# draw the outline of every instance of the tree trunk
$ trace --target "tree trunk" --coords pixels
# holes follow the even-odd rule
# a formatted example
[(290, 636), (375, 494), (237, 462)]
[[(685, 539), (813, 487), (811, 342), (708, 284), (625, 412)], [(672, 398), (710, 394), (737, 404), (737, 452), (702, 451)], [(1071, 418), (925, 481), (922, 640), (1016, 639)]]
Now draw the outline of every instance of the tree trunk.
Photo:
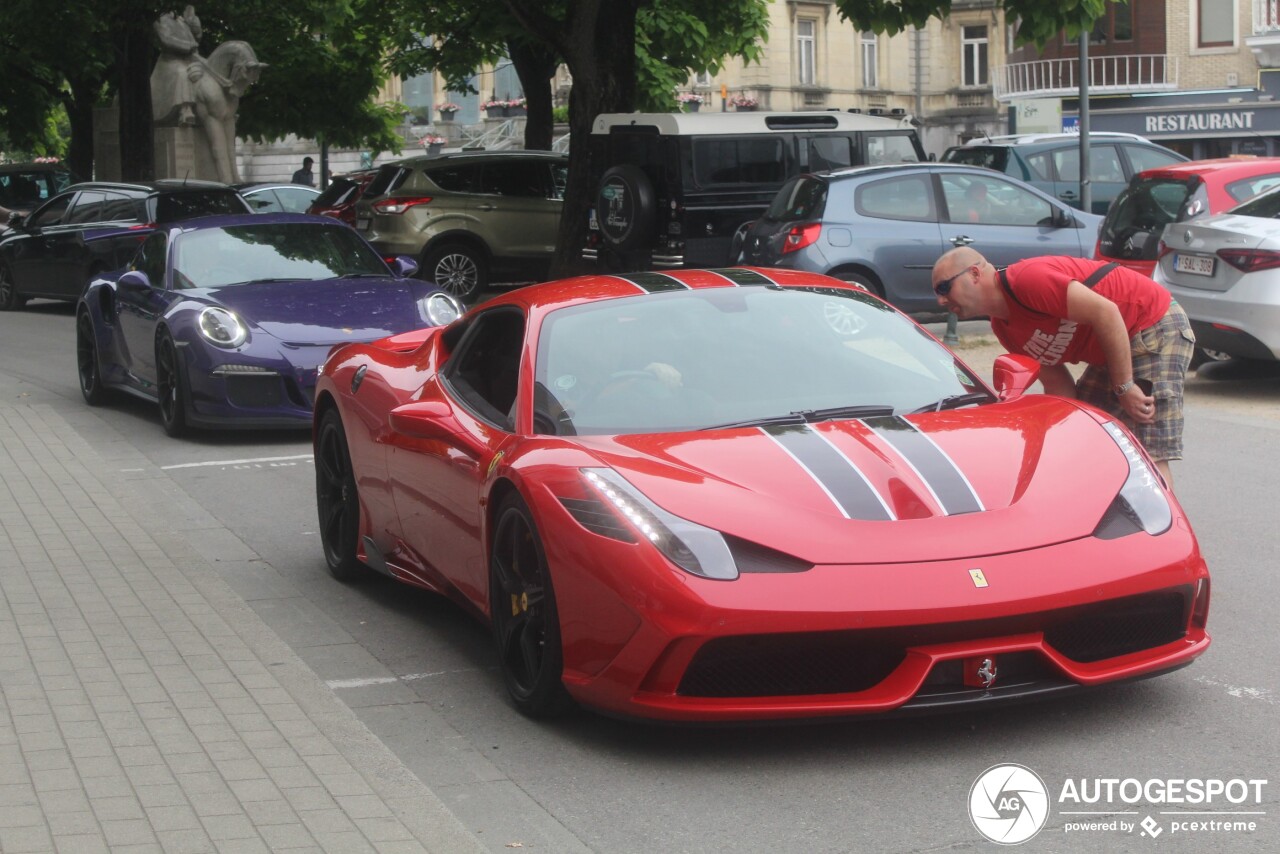
[(595, 118), (599, 113), (631, 112), (635, 105), (635, 32), (637, 8), (642, 0), (613, 0), (603, 14), (597, 4), (583, 3), (578, 6), (594, 7), (595, 14), (570, 15), (571, 33), (560, 45), (562, 54), (573, 79), (569, 109), (571, 137), (569, 179), (551, 275), (557, 277), (583, 272), (585, 267), (581, 254), (586, 239), (589, 209), (594, 205), (595, 176), (589, 161), (588, 139)]
[(93, 112), (101, 86), (101, 82), (93, 83), (70, 80), (70, 95), (62, 100), (67, 113), (70, 127), (70, 139), (67, 158), (67, 165), (74, 174), (84, 180), (94, 180), (94, 119)]
[(154, 152), (150, 82), (151, 69), (156, 58), (152, 44), (151, 22), (138, 16), (131, 20), (122, 35), (122, 43), (118, 54), (119, 90), (119, 136), (122, 179), (127, 180), (151, 180), (155, 178)]
[(510, 40), (508, 44), (508, 53), (522, 86), (526, 100), (525, 148), (532, 150), (550, 150), (552, 142), (553, 132), (551, 80), (554, 76), (557, 60), (556, 54), (548, 46), (540, 44), (536, 45), (524, 40)]

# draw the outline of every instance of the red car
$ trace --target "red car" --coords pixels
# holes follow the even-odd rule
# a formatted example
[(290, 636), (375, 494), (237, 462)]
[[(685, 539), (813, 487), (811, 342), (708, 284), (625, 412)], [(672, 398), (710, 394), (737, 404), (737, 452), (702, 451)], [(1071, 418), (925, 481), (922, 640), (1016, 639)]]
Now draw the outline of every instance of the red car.
[(1095, 256), (1099, 260), (1114, 261), (1149, 276), (1153, 274), (1160, 237), (1168, 223), (1188, 221), (1227, 210), (1280, 182), (1280, 157), (1239, 156), (1177, 163), (1144, 171), (1133, 176), (1128, 186), (1110, 206), (1100, 230)]
[(306, 210), (307, 214), (330, 216), (341, 220), (354, 227), (355, 223), (355, 204), (378, 171), (376, 168), (354, 172), (334, 177), (328, 186), (314, 200)]
[(1001, 356), (994, 391), (912, 319), (856, 286), (807, 272), (737, 268), (585, 277), (526, 287), (481, 304), (453, 324), (337, 348), (323, 365), (315, 402), (314, 438), (321, 540), (329, 568), (342, 581), (374, 571), (452, 597), (491, 624), (506, 687), (517, 708), (533, 717), (562, 711), (571, 700), (611, 714), (681, 721), (716, 721), (920, 711), (1048, 696), (1179, 668), (1205, 651), (1210, 578), (1188, 520), (1128, 430), (1078, 401), (1024, 393), (1038, 369), (1027, 357)]

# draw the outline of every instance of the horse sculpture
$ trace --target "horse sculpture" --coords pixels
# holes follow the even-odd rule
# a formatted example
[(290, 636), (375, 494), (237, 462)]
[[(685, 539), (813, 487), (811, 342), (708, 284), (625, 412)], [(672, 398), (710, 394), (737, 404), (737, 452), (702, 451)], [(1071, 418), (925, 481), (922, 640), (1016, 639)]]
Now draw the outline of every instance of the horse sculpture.
[(240, 97), (258, 80), (265, 63), (258, 62), (255, 52), (247, 42), (232, 40), (219, 45), (207, 59), (197, 57), (188, 67), (187, 73), (194, 92), (196, 120), (204, 135), (197, 134), (197, 145), (215, 166), (218, 180), (230, 184), (240, 181), (235, 158), (236, 120)]

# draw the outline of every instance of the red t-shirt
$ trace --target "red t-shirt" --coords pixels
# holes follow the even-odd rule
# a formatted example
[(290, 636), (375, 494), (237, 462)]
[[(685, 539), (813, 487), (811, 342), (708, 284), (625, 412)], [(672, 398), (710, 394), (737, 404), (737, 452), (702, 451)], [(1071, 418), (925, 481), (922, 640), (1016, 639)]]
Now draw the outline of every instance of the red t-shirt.
[[(992, 329), (999, 341), (1011, 352), (1027, 354), (1045, 365), (1082, 362), (1098, 366), (1105, 365), (1105, 358), (1092, 328), (1067, 319), (1066, 291), (1070, 281), (1083, 281), (1106, 262), (1066, 256), (1043, 256), (1016, 262), (1004, 271), (1009, 290), (1003, 290), (1010, 310), (1007, 319), (991, 318)], [(1112, 269), (1092, 290), (1115, 303), (1119, 309), (1130, 337), (1158, 322), (1169, 309), (1171, 293), (1148, 277), (1120, 265)]]

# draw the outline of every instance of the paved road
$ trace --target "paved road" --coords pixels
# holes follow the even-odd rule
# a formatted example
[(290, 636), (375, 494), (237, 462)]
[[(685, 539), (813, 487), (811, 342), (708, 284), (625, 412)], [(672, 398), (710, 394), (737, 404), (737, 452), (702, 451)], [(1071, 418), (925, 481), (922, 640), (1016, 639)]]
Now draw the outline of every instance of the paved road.
[[(125, 402), (105, 410), (84, 407), (75, 386), (71, 313), (48, 303), (18, 315), (0, 315), (0, 364), (5, 406), (48, 411), (123, 479), (143, 481), (126, 505), (144, 529), (179, 538), (201, 572), (214, 574), (227, 590), (321, 681), (484, 849), (508, 850), (640, 852), (751, 850), (789, 852), (971, 849), (983, 845), (964, 808), (976, 776), (995, 763), (1019, 762), (1037, 771), (1055, 793), (1070, 778), (1272, 778), (1280, 762), (1280, 670), (1271, 665), (1279, 623), (1273, 473), (1280, 470), (1280, 373), (1219, 366), (1192, 381), (1188, 401), (1188, 461), (1174, 466), (1180, 493), (1214, 572), (1213, 649), (1192, 667), (1161, 679), (1110, 688), (1073, 701), (913, 721), (868, 721), (778, 728), (674, 729), (625, 723), (585, 714), (552, 725), (529, 723), (506, 706), (485, 631), (446, 602), (375, 579), (357, 587), (338, 586), (325, 575), (315, 532), (310, 451), (305, 434), (255, 434), (168, 440), (149, 406)], [(1163, 830), (1159, 840), (1105, 830), (1069, 833), (1060, 806), (1028, 850), (1274, 851), (1280, 848), (1275, 812), (1277, 783), (1266, 785), (1256, 831), (1204, 835)], [(978, 326), (964, 326), (960, 354), (984, 373), (997, 352)], [(1140, 804), (1116, 809), (1169, 822), (1196, 806)]]

